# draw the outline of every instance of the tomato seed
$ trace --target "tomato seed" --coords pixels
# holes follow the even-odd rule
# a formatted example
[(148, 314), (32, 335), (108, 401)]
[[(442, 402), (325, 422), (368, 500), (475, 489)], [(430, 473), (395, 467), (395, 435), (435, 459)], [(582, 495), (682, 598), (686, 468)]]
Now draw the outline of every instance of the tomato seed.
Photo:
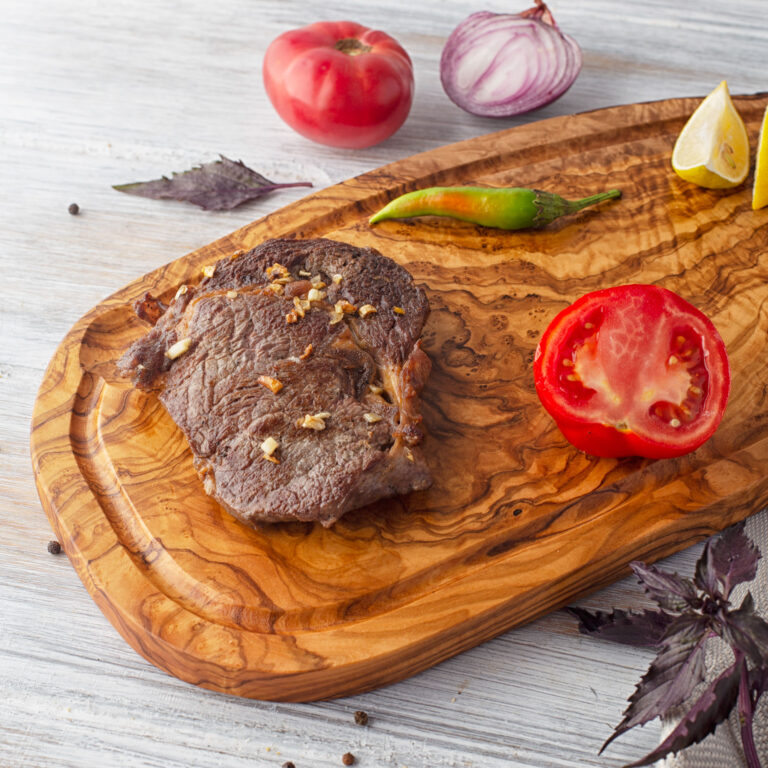
[(585, 324), (584, 322), (584, 328), (590, 330), (593, 328), (594, 328), (594, 324), (590, 322), (586, 322)]
[(563, 359), (562, 362), (563, 366), (568, 367), (572, 367), (574, 366), (574, 362), (570, 359)]
[(670, 426), (671, 426), (676, 428), (681, 426), (681, 423), (679, 419), (675, 418), (674, 418), (669, 421)]
[(668, 364), (670, 365), (674, 365), (678, 362), (678, 358), (674, 355), (669, 357)]

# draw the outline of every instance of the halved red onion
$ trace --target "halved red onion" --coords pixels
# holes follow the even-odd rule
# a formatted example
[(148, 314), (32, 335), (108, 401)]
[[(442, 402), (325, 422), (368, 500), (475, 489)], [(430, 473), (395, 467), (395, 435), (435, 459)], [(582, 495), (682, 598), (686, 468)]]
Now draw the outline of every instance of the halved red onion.
[(474, 13), (456, 27), (446, 42), (441, 59), (441, 80), (445, 92), (454, 103), (472, 114), (491, 117), (506, 117), (524, 113), (551, 102), (563, 94), (578, 77), (582, 63), (581, 49), (574, 39), (559, 30), (549, 10), (542, 0), (536, 0), (537, 6), (518, 14)]

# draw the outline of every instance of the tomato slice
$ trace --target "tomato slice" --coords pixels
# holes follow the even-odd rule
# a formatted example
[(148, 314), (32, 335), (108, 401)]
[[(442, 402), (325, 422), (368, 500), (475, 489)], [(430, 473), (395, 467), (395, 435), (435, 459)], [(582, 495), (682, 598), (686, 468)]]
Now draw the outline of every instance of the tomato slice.
[(566, 438), (579, 449), (596, 456), (637, 456), (664, 458), (680, 456), (696, 449), (712, 435), (722, 419), (730, 388), (730, 372), (725, 346), (714, 325), (702, 312), (670, 290), (658, 286), (631, 284), (588, 293), (558, 314), (545, 331), (537, 348), (533, 367), (537, 395)]

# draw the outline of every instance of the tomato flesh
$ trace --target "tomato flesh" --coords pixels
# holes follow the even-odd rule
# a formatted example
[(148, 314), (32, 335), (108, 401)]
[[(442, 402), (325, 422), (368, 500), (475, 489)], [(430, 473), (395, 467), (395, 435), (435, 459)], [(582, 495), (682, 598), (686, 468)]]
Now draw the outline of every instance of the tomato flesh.
[(595, 456), (642, 456), (659, 459), (680, 456), (697, 448), (713, 434), (721, 420), (727, 401), (730, 385), (729, 365), (724, 343), (710, 319), (672, 291), (653, 285), (624, 285), (587, 294), (557, 315), (544, 333), (537, 348), (534, 364), (535, 387), (542, 403), (555, 420), (565, 437), (576, 447)]
[(263, 65), (263, 80), (268, 97), (282, 119), (302, 136), (325, 145), (348, 148), (364, 148), (383, 141), (400, 128), (410, 111), (414, 86), (412, 63), (406, 51), (392, 38), (383, 32), (370, 29), (354, 22), (319, 22), (283, 33), (271, 43), (265, 54)]

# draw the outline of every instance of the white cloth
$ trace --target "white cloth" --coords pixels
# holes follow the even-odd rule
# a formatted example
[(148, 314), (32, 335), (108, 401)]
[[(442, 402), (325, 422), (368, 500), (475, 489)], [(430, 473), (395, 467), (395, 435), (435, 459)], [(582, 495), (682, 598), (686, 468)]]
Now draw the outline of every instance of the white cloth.
[[(660, 768), (745, 768), (746, 763), (743, 751), (738, 713), (735, 707), (730, 718), (719, 725), (715, 732), (698, 744), (692, 745), (674, 756), (670, 756), (656, 765)], [(754, 598), (757, 612), (764, 618), (768, 618), (768, 509), (747, 519), (745, 531), (762, 553), (755, 581), (735, 587), (731, 601), (738, 606), (748, 589)], [(758, 701), (753, 724), (753, 730), (757, 753), (764, 768), (768, 768), (768, 691)], [(706, 653), (707, 680), (710, 681), (733, 662), (733, 655), (728, 646), (717, 637), (708, 642)], [(664, 720), (662, 730), (664, 739), (673, 730), (680, 716)]]

